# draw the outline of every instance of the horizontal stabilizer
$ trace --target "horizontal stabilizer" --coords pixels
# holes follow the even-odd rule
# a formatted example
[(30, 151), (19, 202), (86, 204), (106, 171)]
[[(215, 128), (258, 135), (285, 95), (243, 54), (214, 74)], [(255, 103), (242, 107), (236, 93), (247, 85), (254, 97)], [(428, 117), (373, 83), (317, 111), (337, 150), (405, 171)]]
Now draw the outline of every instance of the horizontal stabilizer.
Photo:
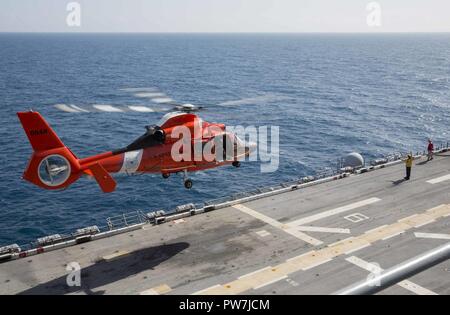
[(114, 191), (116, 187), (116, 183), (114, 179), (111, 176), (100, 164), (97, 163), (90, 166), (89, 169), (92, 173), (97, 182), (101, 188), (103, 192), (108, 193), (109, 193)]

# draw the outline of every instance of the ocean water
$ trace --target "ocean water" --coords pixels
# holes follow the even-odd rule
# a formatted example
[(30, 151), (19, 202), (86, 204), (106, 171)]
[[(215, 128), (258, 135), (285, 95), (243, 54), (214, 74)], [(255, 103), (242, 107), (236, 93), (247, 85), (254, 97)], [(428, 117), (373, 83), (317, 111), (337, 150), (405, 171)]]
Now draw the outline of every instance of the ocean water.
[[(331, 166), (336, 159), (352, 151), (360, 152), (367, 160), (395, 151), (424, 150), (428, 136), (439, 142), (449, 141), (450, 95), (450, 34), (339, 35), (199, 34), (194, 35), (178, 34), (79, 35), (47, 34), (0, 34), (0, 246), (15, 242), (23, 244), (37, 237), (68, 231), (94, 224), (103, 225), (106, 217), (137, 210), (169, 209), (180, 204), (203, 201), (312, 174), (318, 169)], [(31, 153), (31, 148), (16, 116), (17, 111), (33, 109), (42, 113), (63, 140), (80, 158), (126, 145), (144, 132), (144, 126), (157, 122), (164, 113), (158, 112), (163, 106), (122, 89), (154, 86), (178, 101), (208, 107), (199, 115), (206, 120), (235, 125), (280, 126), (280, 162), (277, 172), (260, 174), (260, 162), (244, 163), (240, 169), (228, 167), (193, 174), (194, 188), (188, 191), (183, 187), (181, 177), (173, 176), (166, 181), (157, 175), (119, 176), (117, 192), (103, 195), (94, 180), (82, 179), (66, 190), (57, 192), (42, 190), (22, 180), (21, 176)], [(54, 108), (55, 104), (147, 105), (157, 111), (150, 113), (129, 112), (119, 113), (67, 113)]]

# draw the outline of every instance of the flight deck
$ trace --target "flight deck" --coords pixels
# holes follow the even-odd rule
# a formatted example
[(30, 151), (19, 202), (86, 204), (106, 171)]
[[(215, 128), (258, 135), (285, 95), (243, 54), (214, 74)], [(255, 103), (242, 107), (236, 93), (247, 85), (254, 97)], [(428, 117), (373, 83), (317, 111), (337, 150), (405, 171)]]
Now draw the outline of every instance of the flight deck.
[[(118, 234), (0, 263), (0, 294), (141, 294), (145, 295), (178, 294), (332, 294), (375, 273), (382, 271), (450, 241), (450, 151), (436, 154), (433, 161), (427, 162), (425, 157), (418, 158), (413, 165), (411, 179), (405, 182), (405, 165), (400, 161), (372, 171), (349, 175), (337, 180), (327, 180), (320, 184), (292, 187), (278, 193), (267, 193), (255, 198), (245, 198), (213, 210), (169, 220), (162, 224), (143, 224)], [(448, 260), (380, 292), (380, 294), (450, 294), (450, 261)], [(68, 286), (66, 281), (70, 272), (65, 269), (75, 263), (81, 267), (81, 286)]]

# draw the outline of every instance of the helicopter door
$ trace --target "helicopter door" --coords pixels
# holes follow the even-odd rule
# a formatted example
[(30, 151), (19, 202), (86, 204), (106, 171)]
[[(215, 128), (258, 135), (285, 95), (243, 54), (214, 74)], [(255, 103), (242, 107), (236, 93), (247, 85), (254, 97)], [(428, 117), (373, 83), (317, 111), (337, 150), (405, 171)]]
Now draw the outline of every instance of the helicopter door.
[(235, 143), (233, 135), (232, 135), (228, 133), (224, 133), (219, 141), (218, 146), (215, 147), (218, 148), (222, 148), (222, 154), (219, 153), (221, 152), (217, 152), (217, 157), (219, 162), (230, 161), (234, 160), (234, 143)]

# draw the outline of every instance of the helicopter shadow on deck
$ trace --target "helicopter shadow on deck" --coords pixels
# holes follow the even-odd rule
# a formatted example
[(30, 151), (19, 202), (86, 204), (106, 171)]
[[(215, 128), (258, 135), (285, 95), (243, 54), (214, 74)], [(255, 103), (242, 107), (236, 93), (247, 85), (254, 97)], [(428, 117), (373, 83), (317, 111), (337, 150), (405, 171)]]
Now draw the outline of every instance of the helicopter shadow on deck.
[(176, 243), (146, 248), (135, 251), (123, 257), (107, 262), (102, 260), (88, 267), (81, 269), (81, 287), (69, 287), (66, 283), (67, 275), (36, 286), (19, 293), (21, 295), (55, 295), (79, 292), (96, 295), (104, 294), (106, 291), (91, 291), (94, 289), (126, 278), (138, 274), (143, 271), (150, 270), (188, 248), (189, 244), (185, 242)]

